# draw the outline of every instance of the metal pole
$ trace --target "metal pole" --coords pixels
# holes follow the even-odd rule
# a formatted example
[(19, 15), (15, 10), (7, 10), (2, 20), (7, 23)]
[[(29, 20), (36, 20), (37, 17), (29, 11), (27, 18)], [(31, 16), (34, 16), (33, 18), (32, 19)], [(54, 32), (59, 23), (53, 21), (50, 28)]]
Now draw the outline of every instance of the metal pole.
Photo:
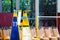
[(35, 0), (35, 10), (36, 16), (39, 16), (39, 0)]
[(11, 12), (13, 12), (13, 0), (11, 0)]
[(16, 0), (16, 10), (19, 10), (20, 8), (20, 0)]
[(2, 0), (0, 0), (0, 12), (2, 12)]
[(38, 40), (38, 32), (39, 20), (38, 18), (39, 14), (39, 0), (35, 0), (35, 10), (36, 22), (36, 34), (37, 40)]

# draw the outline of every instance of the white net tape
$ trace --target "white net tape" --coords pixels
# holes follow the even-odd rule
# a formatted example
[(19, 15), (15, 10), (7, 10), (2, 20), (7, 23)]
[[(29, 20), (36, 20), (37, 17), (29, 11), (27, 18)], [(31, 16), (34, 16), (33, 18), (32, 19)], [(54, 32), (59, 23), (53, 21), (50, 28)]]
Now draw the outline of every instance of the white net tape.
[(40, 18), (60, 18), (60, 16), (37, 16)]

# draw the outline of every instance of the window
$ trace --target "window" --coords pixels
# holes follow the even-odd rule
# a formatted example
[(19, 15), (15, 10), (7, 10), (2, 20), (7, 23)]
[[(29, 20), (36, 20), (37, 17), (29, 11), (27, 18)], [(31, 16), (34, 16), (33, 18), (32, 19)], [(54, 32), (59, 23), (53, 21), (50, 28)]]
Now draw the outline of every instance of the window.
[(2, 12), (12, 12), (15, 8), (16, 10), (16, 0), (2, 0)]
[(2, 12), (11, 12), (11, 0), (2, 0)]
[(56, 0), (39, 0), (39, 6), (40, 8), (39, 7), (40, 16), (56, 16)]
[[(47, 27), (50, 26), (56, 26), (56, 18), (49, 18), (50, 15), (51, 16), (56, 16), (56, 0), (39, 0), (39, 16), (44, 16), (43, 18), (39, 18), (39, 26), (47, 26)], [(45, 16), (49, 16), (47, 18), (45, 18)], [(41, 25), (41, 24), (42, 24), (43, 25)]]

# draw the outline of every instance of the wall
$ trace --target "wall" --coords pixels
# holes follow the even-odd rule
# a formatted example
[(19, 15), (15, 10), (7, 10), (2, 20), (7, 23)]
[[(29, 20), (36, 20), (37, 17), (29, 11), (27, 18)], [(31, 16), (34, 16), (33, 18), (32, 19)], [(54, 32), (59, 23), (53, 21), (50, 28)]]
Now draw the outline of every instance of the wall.
[[(58, 3), (57, 7), (58, 9), (57, 8), (58, 16), (60, 16), (60, 0), (57, 0), (57, 5)], [(60, 18), (58, 18), (58, 24), (59, 34), (60, 32)]]
[(0, 27), (7, 26), (11, 26), (12, 24), (12, 20), (13, 16), (12, 13), (0, 13)]

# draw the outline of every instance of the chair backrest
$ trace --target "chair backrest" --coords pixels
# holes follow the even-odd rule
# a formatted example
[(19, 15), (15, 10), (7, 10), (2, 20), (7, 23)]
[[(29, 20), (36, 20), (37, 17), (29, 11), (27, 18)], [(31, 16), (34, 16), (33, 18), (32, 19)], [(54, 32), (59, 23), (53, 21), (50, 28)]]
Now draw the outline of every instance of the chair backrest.
[(44, 30), (46, 38), (47, 37), (51, 37), (52, 35), (52, 27), (45, 27)]
[(36, 31), (34, 26), (33, 28), (31, 28), (32, 37), (36, 37)]
[(39, 31), (39, 37), (42, 38), (45, 36), (44, 29), (44, 27), (40, 27), (38, 31)]
[(1, 39), (3, 35), (2, 34), (2, 29), (0, 29), (0, 37)]
[(4, 37), (4, 39), (10, 39), (11, 33), (11, 29), (3, 29)]
[(54, 36), (59, 37), (58, 27), (57, 29), (57, 27), (53, 27), (52, 31), (53, 31)]
[(31, 40), (32, 39), (31, 36), (31, 32), (30, 27), (22, 27), (22, 40)]
[(22, 40), (22, 28), (19, 28), (19, 34), (20, 40)]

